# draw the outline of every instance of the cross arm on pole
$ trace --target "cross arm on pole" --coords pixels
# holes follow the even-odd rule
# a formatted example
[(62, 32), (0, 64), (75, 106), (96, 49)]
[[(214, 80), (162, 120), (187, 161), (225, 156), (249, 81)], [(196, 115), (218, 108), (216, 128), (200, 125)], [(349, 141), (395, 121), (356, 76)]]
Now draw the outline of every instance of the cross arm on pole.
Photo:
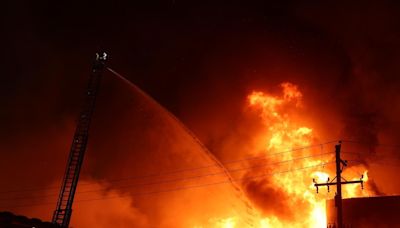
[[(315, 187), (324, 186), (329, 186), (338, 184), (335, 182), (329, 182), (331, 183), (315, 183), (314, 185)], [(357, 180), (355, 181), (343, 181), (339, 183), (342, 184), (354, 184), (358, 183), (362, 184), (363, 182), (363, 180)]]
[[(318, 194), (319, 187), (323, 186), (327, 186), (328, 188), (328, 193), (329, 191), (329, 186), (336, 185), (338, 184), (338, 182), (333, 182), (321, 183), (317, 183), (313, 178), (314, 185), (316, 188)], [(361, 184), (361, 188), (363, 189), (364, 188), (363, 183), (364, 183), (363, 178), (362, 176), (360, 179), (361, 180), (345, 181), (340, 181), (339, 184), (343, 185), (346, 184)]]

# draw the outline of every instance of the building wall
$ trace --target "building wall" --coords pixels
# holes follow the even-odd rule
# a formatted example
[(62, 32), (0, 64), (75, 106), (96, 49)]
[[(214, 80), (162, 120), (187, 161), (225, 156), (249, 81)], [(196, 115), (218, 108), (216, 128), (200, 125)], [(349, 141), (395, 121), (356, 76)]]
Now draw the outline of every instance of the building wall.
[[(383, 197), (353, 198), (343, 200), (343, 220), (345, 227), (354, 228), (393, 228), (400, 227), (400, 196), (385, 196)], [(326, 206), (328, 227), (333, 227), (336, 222), (336, 209), (334, 200), (328, 200)]]

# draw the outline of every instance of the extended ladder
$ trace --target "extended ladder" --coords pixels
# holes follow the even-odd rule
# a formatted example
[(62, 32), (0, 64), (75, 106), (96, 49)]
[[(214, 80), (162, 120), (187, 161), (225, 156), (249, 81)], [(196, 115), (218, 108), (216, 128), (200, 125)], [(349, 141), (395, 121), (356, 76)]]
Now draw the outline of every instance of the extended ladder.
[(79, 117), (78, 122), (73, 139), (67, 165), (62, 183), (62, 185), (58, 200), (57, 207), (53, 215), (52, 222), (64, 228), (68, 228), (72, 212), (72, 206), (80, 172), (88, 140), (89, 129), (92, 115), (94, 110), (97, 93), (100, 83), (102, 72), (105, 66), (107, 55), (104, 51), (100, 53), (96, 53), (96, 58), (92, 68), (92, 70), (86, 94), (86, 100), (82, 111)]

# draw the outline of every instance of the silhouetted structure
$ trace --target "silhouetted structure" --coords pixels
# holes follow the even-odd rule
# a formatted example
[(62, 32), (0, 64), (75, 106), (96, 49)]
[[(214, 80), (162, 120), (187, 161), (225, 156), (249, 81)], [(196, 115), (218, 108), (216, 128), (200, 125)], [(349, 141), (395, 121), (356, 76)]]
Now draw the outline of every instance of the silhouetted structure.
[(53, 224), (50, 222), (44, 222), (39, 219), (35, 218), (28, 218), (24, 216), (14, 215), (13, 213), (9, 212), (0, 212), (0, 227), (3, 228), (33, 228), (31, 227), (40, 228), (59, 228), (58, 226)]
[(57, 206), (52, 219), (53, 223), (65, 228), (69, 226), (69, 224), (72, 212), (72, 206), (76, 189), (78, 183), (80, 171), (83, 161), (87, 145), (92, 114), (93, 114), (98, 90), (100, 83), (103, 69), (104, 69), (107, 56), (106, 52), (96, 53), (96, 58), (93, 65), (86, 94), (86, 100), (82, 111), (79, 117), (78, 122), (73, 139), (69, 156), (58, 200)]
[[(343, 222), (345, 228), (389, 228), (400, 227), (399, 213), (400, 209), (400, 196), (385, 196), (383, 197), (350, 198), (342, 200), (343, 212)], [(335, 205), (335, 200), (328, 200), (326, 206), (328, 228), (334, 228), (337, 220), (336, 216), (337, 212)]]
[[(318, 188), (322, 186), (327, 186), (329, 192), (329, 186), (336, 185), (335, 203), (334, 206), (336, 209), (336, 221), (335, 223), (337, 228), (345, 228), (343, 220), (342, 193), (342, 185), (345, 184), (353, 184), (360, 183), (362, 188), (363, 188), (363, 179), (362, 181), (363, 176), (362, 175), (360, 180), (352, 181), (348, 181), (341, 177), (341, 174), (345, 166), (347, 166), (347, 161), (341, 159), (340, 155), (341, 151), (341, 142), (340, 140), (338, 145), (335, 145), (336, 163), (336, 176), (331, 182), (328, 177), (327, 183), (316, 183), (314, 179), (313, 181), (318, 193)], [(336, 180), (336, 182), (333, 181)]]

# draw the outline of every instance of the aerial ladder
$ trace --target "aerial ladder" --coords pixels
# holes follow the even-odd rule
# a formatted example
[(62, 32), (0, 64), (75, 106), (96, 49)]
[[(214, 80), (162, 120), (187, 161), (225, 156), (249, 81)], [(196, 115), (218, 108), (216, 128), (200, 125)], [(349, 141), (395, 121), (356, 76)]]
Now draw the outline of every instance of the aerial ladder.
[(86, 93), (86, 99), (82, 111), (79, 116), (71, 147), (65, 172), (62, 182), (62, 186), (60, 191), (56, 209), (53, 215), (52, 222), (57, 225), (63, 228), (68, 228), (72, 213), (72, 205), (79, 178), (80, 171), (83, 161), (87, 145), (91, 118), (94, 110), (96, 98), (101, 79), (102, 73), (105, 67), (105, 63), (108, 55), (104, 52), (100, 52), (96, 54), (96, 58), (94, 63), (92, 69)]

